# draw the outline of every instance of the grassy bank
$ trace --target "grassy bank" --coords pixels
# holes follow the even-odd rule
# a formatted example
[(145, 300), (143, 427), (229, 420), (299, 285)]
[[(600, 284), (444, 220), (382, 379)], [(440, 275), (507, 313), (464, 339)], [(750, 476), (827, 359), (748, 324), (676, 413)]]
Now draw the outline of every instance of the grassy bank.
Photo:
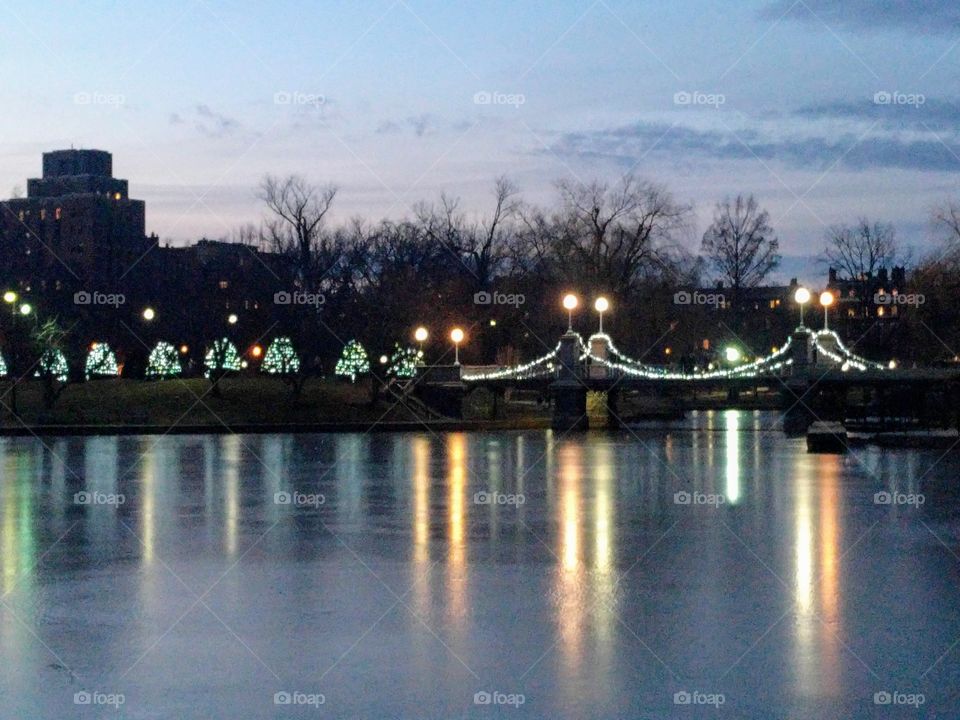
[(211, 384), (203, 379), (172, 380), (151, 382), (122, 379), (97, 380), (67, 385), (51, 409), (44, 407), (41, 383), (31, 382), (18, 386), (19, 421), (10, 412), (10, 383), (0, 385), (3, 407), (3, 428), (30, 426), (96, 426), (100, 425), (173, 426), (214, 426), (251, 424), (282, 425), (286, 424), (399, 422), (416, 421), (417, 417), (389, 397), (372, 402), (369, 382), (355, 384), (321, 380), (308, 381), (299, 397), (294, 398), (288, 385), (278, 379), (259, 377), (250, 378), (240, 377), (220, 381), (220, 398), (211, 393)]

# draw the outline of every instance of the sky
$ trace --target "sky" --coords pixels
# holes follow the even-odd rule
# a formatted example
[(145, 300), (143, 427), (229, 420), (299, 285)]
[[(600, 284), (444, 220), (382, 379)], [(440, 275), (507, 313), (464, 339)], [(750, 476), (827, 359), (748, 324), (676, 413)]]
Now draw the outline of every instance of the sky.
[(0, 196), (39, 174), (41, 152), (74, 146), (112, 151), (115, 175), (130, 179), (131, 196), (147, 201), (147, 230), (174, 244), (221, 236), (264, 215), (255, 188), (264, 174), (296, 174), (340, 187), (334, 219), (403, 217), (415, 202), (452, 194), (471, 215), (489, 209), (494, 178), (508, 174), (531, 203), (552, 203), (558, 180), (616, 182), (625, 172), (664, 184), (678, 200), (695, 206), (696, 222), (684, 241), (695, 250), (719, 199), (750, 192), (769, 210), (785, 259), (779, 275), (813, 276), (827, 226), (864, 217), (894, 224), (901, 244), (923, 254), (937, 240), (928, 220), (933, 207), (960, 193), (960, 5), (944, 0), (760, 0), (749, 2), (578, 0), (457, 2), (426, 0), (223, 2), (214, 0), (57, 2), (34, 0), (0, 4), (0, 66), (5, 90), (0, 118)]

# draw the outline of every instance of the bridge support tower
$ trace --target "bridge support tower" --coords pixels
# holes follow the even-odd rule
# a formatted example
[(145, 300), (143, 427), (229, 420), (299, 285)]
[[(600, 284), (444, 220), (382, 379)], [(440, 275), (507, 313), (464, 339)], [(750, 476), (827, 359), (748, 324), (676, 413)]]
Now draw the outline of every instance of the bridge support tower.
[(554, 401), (553, 415), (551, 424), (553, 429), (565, 432), (573, 430), (586, 430), (589, 426), (587, 411), (587, 389), (580, 377), (580, 349), (578, 336), (570, 331), (561, 336), (558, 358), (560, 365), (559, 379), (550, 386)]

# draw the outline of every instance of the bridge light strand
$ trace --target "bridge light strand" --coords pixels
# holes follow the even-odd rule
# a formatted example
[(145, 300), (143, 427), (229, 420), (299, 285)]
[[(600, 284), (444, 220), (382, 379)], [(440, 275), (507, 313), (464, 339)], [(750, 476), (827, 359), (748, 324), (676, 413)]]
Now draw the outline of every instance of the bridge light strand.
[(510, 379), (522, 379), (551, 374), (553, 370), (552, 366), (542, 373), (531, 372), (540, 365), (549, 364), (549, 361), (557, 357), (560, 347), (559, 342), (557, 347), (551, 352), (541, 357), (519, 366), (496, 371), (467, 374), (463, 375), (461, 379), (465, 382), (475, 382)]
[[(885, 370), (889, 368), (883, 364), (871, 361), (856, 354), (846, 347), (835, 331), (824, 329), (813, 334), (813, 342), (818, 351), (835, 362), (863, 371), (870, 369), (879, 370)], [(821, 338), (828, 337), (833, 340), (841, 354), (837, 355), (821, 343)]]

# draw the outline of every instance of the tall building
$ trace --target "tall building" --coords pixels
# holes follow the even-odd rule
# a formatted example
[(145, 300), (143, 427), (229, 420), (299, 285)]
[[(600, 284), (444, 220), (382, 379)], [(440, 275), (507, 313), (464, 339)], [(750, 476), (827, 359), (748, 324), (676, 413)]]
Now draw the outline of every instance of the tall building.
[[(39, 291), (78, 290), (114, 292), (128, 268), (156, 242), (156, 238), (147, 238), (145, 230), (145, 202), (129, 198), (127, 181), (112, 177), (112, 154), (97, 150), (61, 150), (43, 154), (43, 177), (27, 180), (28, 196), (0, 202), (0, 252), (5, 261), (1, 271), (4, 284)], [(42, 287), (31, 288), (38, 281)]]

